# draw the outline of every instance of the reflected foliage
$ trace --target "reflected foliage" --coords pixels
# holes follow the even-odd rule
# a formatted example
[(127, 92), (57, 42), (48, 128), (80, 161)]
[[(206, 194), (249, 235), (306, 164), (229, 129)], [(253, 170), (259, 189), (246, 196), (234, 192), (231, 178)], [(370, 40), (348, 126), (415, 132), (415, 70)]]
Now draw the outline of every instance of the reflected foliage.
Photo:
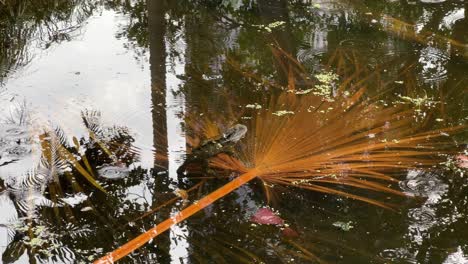
[(68, 41), (79, 35), (84, 22), (93, 12), (96, 4), (91, 1), (85, 1), (79, 0), (75, 1), (57, 0), (32, 1), (24, 0), (6, 0), (0, 2), (0, 83), (3, 83), (5, 77), (28, 64), (38, 51), (31, 51), (36, 48), (47, 49), (53, 44)]
[[(183, 226), (184, 234), (172, 238), (187, 243), (188, 262), (272, 262), (319, 263), (412, 262), (442, 262), (459, 248), (466, 253), (466, 185), (463, 177), (446, 164), (447, 156), (456, 153), (466, 144), (466, 132), (458, 133), (467, 122), (466, 89), (468, 83), (466, 53), (467, 5), (462, 1), (447, 1), (437, 4), (379, 1), (330, 1), (317, 4), (305, 1), (156, 1), (163, 9), (163, 45), (152, 43), (149, 20), (156, 15), (148, 11), (147, 1), (40, 1), (0, 0), (0, 83), (25, 66), (41, 51), (80, 36), (86, 20), (102, 8), (116, 12), (120, 23), (116, 38), (125, 39), (125, 47), (145, 64), (148, 51), (163, 58), (152, 65), (165, 66), (163, 95), (155, 93), (154, 105), (165, 104), (165, 95), (171, 93), (168, 80), (179, 79), (185, 109), (179, 114), (184, 121), (188, 152), (206, 139), (217, 136), (235, 123), (248, 124), (249, 132), (238, 148), (239, 160), (220, 155), (210, 161), (217, 173), (213, 175), (195, 166), (190, 170), (189, 179), (172, 182), (166, 168), (139, 168), (140, 152), (129, 127), (104, 125), (98, 111), (83, 111), (82, 118), (85, 135), (71, 135), (60, 129), (43, 128), (35, 137), (12, 138), (6, 127), (27, 131), (21, 110), (6, 119), (0, 130), (0, 168), (7, 170), (33, 154), (29, 146), (36, 144), (40, 154), (36, 166), (13, 180), (2, 174), (2, 193), (17, 211), (7, 226), (10, 237), (1, 261), (11, 264), (24, 255), (32, 262), (88, 262), (98, 258), (147, 230), (190, 203), (198, 200), (239, 174), (258, 167), (263, 173), (259, 180), (241, 188), (193, 217)], [(275, 226), (254, 226), (249, 220), (254, 211), (269, 202), (299, 234), (299, 238), (285, 238)], [(171, 261), (169, 239), (158, 238), (121, 261), (125, 263), (154, 262), (167, 263)], [(384, 207), (401, 208), (401, 215), (342, 197), (352, 197)], [(333, 226), (334, 222), (353, 222), (354, 228), (347, 233)], [(177, 59), (183, 59), (183, 75), (173, 75)], [(167, 138), (167, 130), (156, 125), (154, 135)], [(328, 73), (339, 76), (330, 83), (322, 82)], [(409, 200), (404, 195), (418, 197)]]
[(116, 37), (120, 39), (124, 39), (128, 41), (125, 47), (135, 52), (137, 58), (143, 57), (147, 52), (149, 46), (148, 23), (148, 17), (146, 1), (138, 0), (133, 1), (123, 0), (115, 0), (113, 1), (105, 1), (106, 8), (111, 9), (120, 13), (127, 18), (124, 24), (121, 25), (121, 29)]
[[(102, 184), (106, 182), (105, 175), (99, 175), (97, 168), (113, 165), (118, 166), (124, 169), (138, 160), (138, 151), (132, 147), (133, 139), (126, 127), (105, 127), (101, 125), (99, 119), (100, 113), (95, 111), (84, 111), (83, 116), (83, 122), (89, 133), (89, 137), (78, 139), (74, 137), (70, 145), (67, 135), (60, 129), (50, 130), (38, 135), (41, 152), (40, 164), (29, 172), (20, 177), (6, 179), (3, 184), (3, 195), (9, 197), (15, 206), (17, 214), (8, 229), (11, 234), (10, 242), (3, 254), (2, 259), (4, 263), (13, 263), (26, 252), (31, 262), (35, 259), (41, 261), (49, 260), (71, 261), (70, 256), (76, 261), (80, 260), (85, 261), (87, 257), (100, 253), (98, 247), (92, 248), (93, 244), (89, 242), (80, 245), (80, 238), (94, 239), (85, 234), (103, 231), (103, 235), (109, 232), (101, 229), (93, 230), (98, 227), (91, 216), (93, 229), (88, 228), (85, 214), (98, 215), (102, 224), (108, 225), (111, 230), (119, 226), (111, 215), (97, 212), (105, 208), (105, 212), (114, 206), (121, 206), (122, 202), (117, 202), (118, 194), (111, 200), (105, 198), (106, 192), (115, 191), (111, 188), (104, 189)], [(18, 162), (25, 157), (20, 157), (10, 163)], [(131, 175), (142, 174), (136, 169)], [(107, 203), (98, 202), (101, 198)], [(71, 242), (63, 244), (61, 240)], [(27, 142), (19, 142), (21, 146)], [(35, 144), (33, 139), (29, 144)], [(122, 188), (128, 187), (125, 183)]]

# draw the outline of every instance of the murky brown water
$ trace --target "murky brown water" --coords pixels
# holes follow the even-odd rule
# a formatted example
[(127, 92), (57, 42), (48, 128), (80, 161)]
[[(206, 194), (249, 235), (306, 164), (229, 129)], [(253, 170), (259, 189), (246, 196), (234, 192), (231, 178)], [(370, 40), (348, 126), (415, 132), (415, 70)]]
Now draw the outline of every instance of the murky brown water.
[[(337, 195), (320, 193), (277, 182), (269, 189), (271, 182), (256, 180), (243, 186), (152, 241), (121, 261), (129, 263), (468, 263), (467, 171), (456, 157), (466, 158), (467, 129), (447, 130), (443, 128), (467, 125), (468, 114), (466, 90), (468, 86), (468, 22), (466, 1), (219, 1), (206, 3), (202, 1), (50, 1), (0, 0), (0, 176), (2, 180), (0, 204), (0, 249), (3, 263), (91, 263), (226, 183), (239, 174), (214, 171), (225, 178), (217, 178), (206, 168), (188, 168), (188, 177), (178, 177), (177, 170), (193, 147), (205, 138), (215, 136), (238, 122), (250, 128), (235, 150), (247, 167), (261, 167), (257, 154), (273, 145), (277, 160), (317, 143), (317, 157), (326, 161), (311, 172), (324, 186), (370, 199), (393, 210)], [(326, 157), (347, 147), (356, 149), (359, 145), (352, 141), (327, 149), (338, 136), (349, 138), (362, 134), (360, 141), (373, 146), (388, 143), (384, 149), (369, 149), (359, 152), (359, 170), (349, 158), (327, 163)], [(404, 144), (404, 138), (434, 130), (439, 137), (414, 145), (406, 145), (399, 150), (435, 150), (422, 159), (406, 160), (393, 151)], [(344, 177), (369, 171), (380, 178), (376, 182), (403, 192), (406, 196), (356, 187)], [(252, 222), (252, 214), (270, 205), (296, 234), (281, 232), (285, 227)], [(382, 174), (373, 173), (379, 161), (387, 164)], [(399, 182), (382, 181), (382, 175), (395, 177)], [(188, 199), (169, 202), (184, 194), (189, 189)], [(313, 115), (313, 120), (301, 119), (306, 111)], [(395, 157), (371, 156), (376, 154), (395, 153)]]

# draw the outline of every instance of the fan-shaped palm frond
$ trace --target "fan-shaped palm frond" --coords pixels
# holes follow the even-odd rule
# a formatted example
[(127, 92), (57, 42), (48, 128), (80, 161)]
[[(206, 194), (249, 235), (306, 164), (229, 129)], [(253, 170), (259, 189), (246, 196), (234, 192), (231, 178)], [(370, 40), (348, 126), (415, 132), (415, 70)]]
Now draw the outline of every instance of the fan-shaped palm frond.
[[(336, 99), (332, 102), (324, 102), (319, 97), (312, 95), (291, 100), (286, 94), (269, 104), (268, 109), (258, 114), (249, 126), (249, 135), (244, 142), (239, 154), (242, 163), (252, 168), (257, 168), (262, 171), (259, 178), (269, 184), (284, 184), (322, 192), (337, 194), (371, 202), (371, 200), (360, 197), (328, 187), (329, 184), (345, 185), (360, 188), (399, 194), (400, 192), (387, 187), (388, 183), (396, 181), (387, 173), (396, 169), (406, 169), (418, 167), (429, 167), (441, 161), (437, 154), (450, 144), (443, 135), (462, 130), (462, 126), (420, 133), (413, 124), (412, 111), (401, 107), (385, 107), (374, 104), (353, 102), (352, 96), (348, 98)], [(238, 162), (229, 161), (230, 157), (219, 156), (212, 160), (212, 165), (224, 169), (230, 168), (240, 172), (249, 171)], [(288, 110), (291, 114), (287, 116), (278, 116), (274, 114)]]
[[(339, 77), (330, 72), (315, 76), (315, 81), (307, 84), (309, 89), (296, 90), (294, 77), (289, 78), (287, 89), (264, 97), (261, 103), (261, 110), (257, 109), (248, 122), (249, 134), (240, 144), (237, 155), (239, 159), (226, 155), (219, 155), (211, 159), (211, 166), (218, 169), (235, 171), (239, 173), (238, 177), (114, 251), (94, 263), (108, 263), (118, 260), (171, 227), (189, 217), (250, 181), (257, 178), (264, 182), (264, 186), (275, 185), (294, 186), (302, 189), (348, 197), (386, 208), (392, 208), (389, 204), (361, 195), (352, 193), (352, 189), (368, 190), (399, 195), (404, 193), (389, 187), (398, 180), (393, 177), (393, 172), (414, 168), (430, 168), (442, 160), (441, 154), (448, 154), (447, 147), (452, 145), (446, 136), (460, 132), (465, 126), (450, 127), (436, 130), (425, 131), (414, 121), (415, 110), (413, 105), (388, 105), (380, 102), (377, 96), (369, 99), (364, 96), (371, 79), (380, 77), (375, 73), (362, 77), (363, 72), (359, 67), (349, 68), (342, 66), (344, 76)], [(252, 73), (245, 73), (237, 63), (230, 61), (231, 65), (244, 74), (248, 80), (264, 83), (264, 79)], [(203, 120), (197, 119), (198, 131), (210, 131), (209, 125), (204, 129)], [(292, 56), (283, 56), (293, 60), (289, 65), (296, 65)], [(388, 87), (384, 84), (379, 91), (383, 91)], [(274, 88), (281, 85), (269, 85)], [(297, 71), (293, 76), (300, 76)], [(340, 187), (353, 187), (344, 189)]]

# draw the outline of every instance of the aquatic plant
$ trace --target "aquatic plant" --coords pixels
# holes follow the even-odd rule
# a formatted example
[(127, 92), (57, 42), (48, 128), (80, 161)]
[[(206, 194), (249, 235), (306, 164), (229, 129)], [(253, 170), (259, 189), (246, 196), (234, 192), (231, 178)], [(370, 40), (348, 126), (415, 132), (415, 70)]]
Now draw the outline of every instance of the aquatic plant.
[[(76, 223), (77, 211), (76, 205), (82, 204), (80, 212), (90, 211), (112, 228), (119, 228), (119, 224), (111, 217), (104, 216), (98, 211), (103, 207), (112, 207), (112, 199), (108, 199), (103, 203), (97, 205), (91, 200), (95, 197), (108, 196), (108, 189), (113, 192), (113, 186), (104, 185), (103, 175), (99, 174), (100, 168), (114, 164), (125, 171), (128, 165), (138, 159), (138, 150), (132, 146), (134, 140), (129, 133), (128, 128), (116, 126), (109, 127), (102, 124), (100, 118), (100, 113), (96, 111), (82, 111), (83, 124), (88, 132), (88, 137), (84, 136), (79, 139), (69, 135), (59, 128), (52, 129), (47, 125), (37, 125), (30, 123), (25, 125), (18, 121), (24, 114), (12, 116), (10, 124), (3, 124), (1, 133), (12, 142), (0, 140), (0, 147), (2, 151), (7, 150), (4, 146), (22, 147), (27, 151), (25, 155), (16, 155), (13, 160), (5, 159), (6, 163), (0, 162), (0, 167), (7, 166), (11, 163), (17, 162), (27, 155), (37, 154), (38, 164), (19, 177), (0, 180), (0, 189), (10, 198), (18, 216), (14, 222), (31, 228), (15, 228), (15, 226), (5, 226), (11, 234), (8, 246), (2, 257), (2, 261), (10, 263), (15, 261), (26, 252), (33, 259), (43, 260), (53, 256), (62, 259), (76, 247), (56, 246), (58, 238), (68, 240), (67, 236), (72, 236), (73, 232), (68, 229), (69, 225)], [(44, 226), (49, 230), (38, 234), (33, 231)], [(27, 133), (40, 131), (38, 135)], [(67, 225), (66, 232), (60, 229)], [(49, 240), (42, 239), (46, 234)]]
[[(58, 168), (63, 168), (69, 166), (77, 171), (79, 175), (83, 176), (89, 183), (101, 191), (106, 192), (103, 188), (96, 180), (94, 176), (90, 165), (86, 158), (81, 155), (80, 160), (83, 160), (84, 166), (74, 154), (67, 149), (67, 141), (63, 132), (59, 128), (58, 130), (46, 132), (39, 137), (41, 142), (42, 150), (42, 164), (49, 172), (49, 179), (53, 179), (55, 182), (59, 183), (58, 172)], [(79, 145), (76, 139), (74, 141), (76, 150), (79, 150)]]

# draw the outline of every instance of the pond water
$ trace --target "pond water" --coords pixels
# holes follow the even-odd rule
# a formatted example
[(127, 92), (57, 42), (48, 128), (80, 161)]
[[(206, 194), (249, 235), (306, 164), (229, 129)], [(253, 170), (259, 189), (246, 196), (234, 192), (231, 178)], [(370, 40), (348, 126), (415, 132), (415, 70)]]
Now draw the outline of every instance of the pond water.
[[(124, 263), (468, 263), (468, 154), (466, 126), (468, 118), (468, 2), (461, 0), (324, 1), (248, 0), (192, 1), (86, 0), (0, 0), (0, 249), (2, 263), (91, 263), (139, 235), (247, 171), (256, 170), (259, 176), (218, 200), (120, 260)], [(222, 134), (237, 123), (247, 125), (246, 135), (238, 141)], [(184, 163), (185, 173), (176, 172)], [(229, 154), (241, 163), (230, 162)], [(226, 151), (224, 144), (234, 145)]]

